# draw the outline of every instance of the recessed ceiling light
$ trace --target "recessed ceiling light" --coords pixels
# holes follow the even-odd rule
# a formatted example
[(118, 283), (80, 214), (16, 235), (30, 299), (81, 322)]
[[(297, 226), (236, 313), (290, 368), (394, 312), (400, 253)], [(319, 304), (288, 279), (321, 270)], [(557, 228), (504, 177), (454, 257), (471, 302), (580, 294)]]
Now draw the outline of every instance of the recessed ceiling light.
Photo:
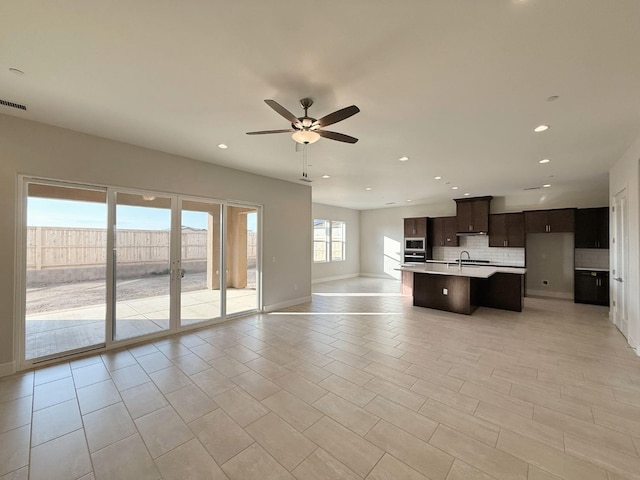
[(547, 125), (540, 125), (534, 128), (534, 132), (538, 133), (543, 132), (549, 129), (550, 127)]
[(410, 199), (405, 200), (408, 202), (412, 202), (412, 200)]
[(550, 95), (547, 99), (548, 102), (557, 101), (555, 100), (559, 99), (559, 96), (555, 95), (551, 96)]
[(435, 176), (434, 179), (436, 180), (440, 180), (443, 178), (440, 176)]
[(452, 190), (456, 190), (460, 187), (456, 186), (454, 186), (450, 188), (452, 188)]
[(404, 162), (405, 162), (409, 160), (409, 157), (405, 156), (403, 156), (399, 158), (399, 161)]
[(218, 147), (218, 148), (222, 149), (226, 149), (229, 147), (225, 144), (222, 143), (217, 145)]
[(322, 178), (326, 179), (330, 178), (330, 175), (322, 175)]
[(543, 188), (547, 188), (551, 187), (551, 184), (543, 184), (542, 186)]
[(550, 162), (550, 159), (542, 159), (540, 160), (539, 161), (540, 164), (545, 164)]
[(468, 192), (464, 193), (464, 196), (469, 196), (470, 194), (471, 193)]
[(365, 190), (367, 191), (371, 191), (372, 189), (372, 187), (366, 187)]
[(11, 72), (18, 75), (24, 75), (24, 71), (21, 70), (13, 67), (10, 67), (9, 70)]

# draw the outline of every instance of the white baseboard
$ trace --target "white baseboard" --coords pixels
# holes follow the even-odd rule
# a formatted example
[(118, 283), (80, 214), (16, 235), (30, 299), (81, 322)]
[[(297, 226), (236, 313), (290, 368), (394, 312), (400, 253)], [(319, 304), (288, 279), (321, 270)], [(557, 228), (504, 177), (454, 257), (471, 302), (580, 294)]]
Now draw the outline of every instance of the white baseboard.
[(553, 298), (571, 300), (573, 300), (574, 296), (572, 292), (571, 293), (563, 292), (552, 292), (544, 290), (527, 290), (526, 293), (527, 296), (533, 296)]
[(305, 303), (311, 302), (312, 298), (311, 296), (305, 296), (279, 303), (270, 305), (265, 305), (263, 308), (263, 312), (267, 313), (284, 308)]
[(354, 274), (349, 274), (337, 276), (327, 277), (312, 280), (312, 284), (314, 284), (331, 281), (340, 280), (351, 278), (354, 278), (359, 276), (360, 275), (356, 273)]
[(8, 376), (14, 374), (16, 371), (16, 367), (15, 362), (7, 362), (9, 363), (0, 364), (0, 377)]

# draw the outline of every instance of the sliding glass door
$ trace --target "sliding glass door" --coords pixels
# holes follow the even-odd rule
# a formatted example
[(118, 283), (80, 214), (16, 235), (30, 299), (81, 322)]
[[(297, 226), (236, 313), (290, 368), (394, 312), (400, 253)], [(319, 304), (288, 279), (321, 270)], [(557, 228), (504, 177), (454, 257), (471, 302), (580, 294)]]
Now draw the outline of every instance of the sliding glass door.
[(114, 262), (114, 287), (115, 314), (113, 330), (113, 340), (119, 340), (156, 333), (170, 328), (172, 271), (171, 267), (172, 223), (172, 197), (115, 192)]
[(221, 317), (221, 287), (220, 283), (221, 261), (221, 220), (222, 206), (218, 203), (203, 201), (182, 199), (180, 212), (181, 218), (180, 251), (181, 263), (179, 279), (180, 285), (180, 324), (184, 326), (192, 325), (216, 318)]
[(107, 215), (106, 190), (42, 182), (29, 182), (25, 184), (26, 194), (26, 215), (24, 231), (25, 268), (24, 335), (24, 359), (29, 360), (54, 357), (62, 353), (92, 349), (105, 344), (106, 302)]
[(228, 205), (221, 201), (103, 187), (88, 187), (25, 178), (23, 183), (25, 208), (22, 250), (24, 286), (23, 351), (20, 361), (31, 364), (138, 338), (156, 336), (200, 325), (226, 316), (257, 310), (260, 304), (259, 240), (260, 208), (256, 206)]
[(226, 315), (236, 314), (257, 309), (259, 300), (258, 291), (259, 280), (258, 231), (258, 209), (254, 207), (235, 205), (228, 205), (226, 219)]

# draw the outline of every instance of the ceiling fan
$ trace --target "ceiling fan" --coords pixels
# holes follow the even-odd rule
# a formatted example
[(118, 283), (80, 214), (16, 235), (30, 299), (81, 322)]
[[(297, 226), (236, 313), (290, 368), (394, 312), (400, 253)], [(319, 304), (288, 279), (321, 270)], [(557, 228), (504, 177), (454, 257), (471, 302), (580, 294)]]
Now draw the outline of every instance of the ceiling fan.
[(270, 99), (264, 100), (266, 104), (286, 119), (291, 122), (291, 128), (287, 129), (247, 132), (248, 135), (270, 134), (277, 133), (292, 133), (293, 140), (302, 144), (308, 144), (316, 142), (321, 137), (347, 143), (356, 143), (359, 139), (343, 134), (331, 131), (321, 130), (325, 127), (341, 121), (354, 115), (360, 111), (358, 107), (354, 105), (338, 110), (319, 119), (316, 119), (308, 116), (307, 110), (313, 103), (312, 98), (304, 98), (300, 100), (300, 104), (304, 111), (304, 117), (297, 117), (292, 113), (275, 101)]

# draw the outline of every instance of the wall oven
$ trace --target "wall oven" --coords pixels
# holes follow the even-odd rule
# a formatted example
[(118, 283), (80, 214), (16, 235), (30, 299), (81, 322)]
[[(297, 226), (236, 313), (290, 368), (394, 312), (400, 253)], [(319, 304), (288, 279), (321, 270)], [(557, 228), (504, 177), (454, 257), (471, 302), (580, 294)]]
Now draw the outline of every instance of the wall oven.
[(405, 252), (404, 255), (404, 263), (425, 263), (426, 259), (426, 252)]
[(404, 252), (425, 252), (425, 237), (410, 237), (404, 239)]

